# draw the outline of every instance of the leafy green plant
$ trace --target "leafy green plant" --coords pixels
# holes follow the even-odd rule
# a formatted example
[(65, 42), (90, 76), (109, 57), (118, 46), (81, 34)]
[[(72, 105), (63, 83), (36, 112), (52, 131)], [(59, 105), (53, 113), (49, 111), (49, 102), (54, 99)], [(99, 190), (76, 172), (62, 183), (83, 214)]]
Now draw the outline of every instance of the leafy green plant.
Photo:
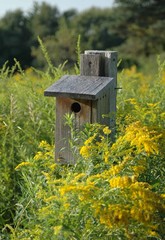
[[(53, 147), (44, 141), (40, 142), (39, 149), (34, 158), (19, 164), (16, 168), (17, 171), (21, 171), (24, 182), (22, 191), (24, 194), (27, 188), (29, 193), (22, 197), (21, 204), (18, 204), (18, 211), (15, 221), (16, 228), (12, 228), (14, 239), (26, 239), (31, 236), (35, 239), (47, 238), (56, 239), (79, 239), (83, 238), (90, 239), (94, 239), (99, 236), (99, 239), (114, 239), (118, 238), (127, 239), (145, 239), (154, 235), (159, 240), (163, 234), (163, 215), (162, 217), (164, 197), (163, 192), (159, 193), (153, 190), (151, 185), (146, 181), (142, 180), (152, 155), (159, 155), (159, 142), (161, 138), (160, 134), (153, 132), (139, 122), (136, 122), (129, 125), (126, 129), (113, 144), (110, 140), (110, 135), (111, 131), (108, 127), (97, 124), (87, 125), (88, 130), (91, 135), (84, 141), (84, 145), (80, 149), (80, 155), (75, 166), (63, 166), (53, 162)], [(21, 210), (24, 204), (23, 215), (19, 214)], [(81, 134), (85, 137), (86, 128)], [(28, 217), (29, 220), (23, 221)], [(33, 187), (30, 182), (34, 183)]]
[(118, 100), (117, 121), (115, 141), (111, 141), (111, 131), (108, 127), (97, 124), (86, 124), (80, 132), (72, 130), (72, 116), (65, 115), (66, 123), (71, 127), (71, 147), (77, 159), (76, 164), (71, 166), (54, 163), (54, 100), (45, 98), (42, 92), (65, 72), (62, 65), (54, 69), (48, 57), (48, 69), (43, 72), (32, 69), (22, 70), (17, 60), (14, 67), (10, 69), (5, 65), (1, 71), (1, 82), (0, 103), (0, 135), (2, 140), (0, 144), (0, 170), (1, 174), (0, 183), (0, 225), (1, 229), (0, 238), (5, 239), (22, 240), (33, 239), (113, 239), (163, 239), (164, 234), (164, 191), (165, 187), (164, 176), (164, 108), (163, 99), (165, 90), (164, 83), (165, 78), (164, 63), (159, 62), (159, 71), (154, 77), (138, 72), (136, 68), (126, 69), (119, 74), (119, 84), (123, 89), (118, 94)]
[(56, 75), (56, 79), (63, 74), (62, 66), (53, 70), (53, 66), (44, 73), (44, 72), (37, 71), (31, 68), (23, 71), (19, 63), (19, 62), (15, 60), (15, 65), (11, 69), (5, 64), (1, 71), (0, 84), (1, 89), (0, 92), (0, 135), (1, 139), (0, 146), (0, 170), (1, 174), (0, 183), (0, 201), (0, 226), (2, 226), (6, 223), (12, 222), (13, 216), (15, 213), (15, 204), (17, 201), (21, 192), (18, 184), (19, 180), (19, 176), (16, 176), (14, 169), (20, 162), (25, 161), (28, 157), (33, 156), (39, 143), (43, 138), (50, 143), (54, 142), (54, 123), (55, 119), (54, 112), (54, 103), (53, 99), (45, 98), (43, 93), (47, 86), (53, 82)]

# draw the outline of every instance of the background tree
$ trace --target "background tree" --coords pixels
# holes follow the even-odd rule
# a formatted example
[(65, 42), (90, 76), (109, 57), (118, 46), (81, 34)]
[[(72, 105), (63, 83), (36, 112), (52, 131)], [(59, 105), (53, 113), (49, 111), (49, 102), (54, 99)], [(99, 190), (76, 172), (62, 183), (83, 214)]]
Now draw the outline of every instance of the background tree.
[(145, 58), (150, 59), (151, 55), (158, 54), (165, 52), (165, 18), (165, 4), (164, 0), (149, 0), (145, 1), (141, 0), (115, 0), (115, 5), (110, 8), (103, 9), (97, 8), (91, 8), (85, 11), (78, 13), (75, 9), (71, 9), (61, 14), (56, 6), (52, 6), (43, 1), (41, 4), (35, 2), (32, 9), (25, 16), (21, 10), (9, 12), (0, 20), (0, 37), (1, 41), (0, 50), (1, 51), (0, 66), (8, 60), (12, 66), (14, 57), (19, 60), (23, 68), (31, 66), (43, 68), (46, 64), (37, 39), (39, 36), (46, 47), (54, 65), (57, 66), (62, 63), (67, 59), (68, 61), (67, 67), (70, 67), (76, 60), (76, 56), (75, 52), (77, 39), (80, 34), (81, 38), (81, 50), (89, 49), (106, 50), (116, 50), (120, 53), (119, 58), (123, 59), (124, 66), (129, 66), (133, 64), (139, 65), (139, 62), (146, 61)]
[(164, 29), (165, 21), (165, 0), (146, 0), (148, 1), (138, 0), (131, 1), (129, 0), (116, 0), (116, 8), (118, 16), (120, 15), (121, 19), (116, 26), (116, 31), (121, 35), (119, 36), (125, 37), (125, 42), (122, 46), (122, 50), (129, 54), (130, 52), (134, 56), (144, 55), (148, 57), (149, 55), (154, 54), (160, 53), (160, 52), (165, 50), (165, 27)]
[(30, 11), (28, 15), (29, 21), (29, 28), (31, 29), (32, 33), (32, 43), (33, 45), (37, 45), (37, 38), (38, 36), (43, 39), (48, 36), (54, 35), (58, 29), (59, 23), (58, 23), (60, 15), (59, 11), (58, 11), (57, 7), (54, 6), (54, 7), (50, 5), (45, 2), (43, 2), (40, 4), (36, 2), (35, 1), (33, 7), (32, 11)]
[(30, 44), (31, 34), (27, 26), (27, 18), (26, 18), (21, 10), (17, 10), (12, 12), (7, 12), (5, 16), (1, 19), (0, 20), (0, 37), (1, 41), (0, 48), (1, 56), (0, 61), (0, 65), (2, 65), (7, 61), (9, 61), (9, 65), (13, 65), (13, 59), (16, 58), (20, 61), (23, 67), (26, 67), (32, 59), (31, 55)]
[(112, 49), (116, 46), (120, 45), (122, 42), (122, 38), (117, 34), (119, 33), (115, 33), (113, 28), (113, 24), (115, 20), (115, 14), (112, 8), (106, 9), (92, 8), (88, 10), (81, 13), (75, 17), (74, 26), (75, 28), (77, 33), (81, 35), (82, 44), (83, 48), (90, 49), (104, 50), (108, 49)]
[[(76, 45), (78, 36), (74, 29), (71, 25), (71, 16), (65, 15), (63, 15), (59, 20), (59, 28), (55, 35), (48, 36), (43, 39), (43, 43), (46, 48), (50, 58), (54, 66), (57, 66), (67, 61), (66, 66), (68, 67), (66, 68), (73, 66), (77, 59), (76, 50)], [(36, 47), (38, 48), (33, 48), (32, 53), (34, 60), (33, 64), (38, 67), (40, 68), (44, 68), (45, 64), (45, 59), (42, 52), (40, 47)]]

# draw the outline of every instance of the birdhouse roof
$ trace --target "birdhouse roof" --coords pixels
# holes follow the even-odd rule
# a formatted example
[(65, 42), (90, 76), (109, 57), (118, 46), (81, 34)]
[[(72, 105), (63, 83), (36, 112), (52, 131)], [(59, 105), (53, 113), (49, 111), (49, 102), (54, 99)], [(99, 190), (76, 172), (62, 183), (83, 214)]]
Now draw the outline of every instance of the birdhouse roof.
[(105, 93), (113, 82), (113, 78), (108, 77), (94, 76), (71, 75), (70, 75), (64, 75), (64, 76), (44, 91), (44, 95), (47, 96), (60, 97), (58, 96), (64, 97), (75, 98), (80, 99), (95, 100), (99, 98), (103, 93)]

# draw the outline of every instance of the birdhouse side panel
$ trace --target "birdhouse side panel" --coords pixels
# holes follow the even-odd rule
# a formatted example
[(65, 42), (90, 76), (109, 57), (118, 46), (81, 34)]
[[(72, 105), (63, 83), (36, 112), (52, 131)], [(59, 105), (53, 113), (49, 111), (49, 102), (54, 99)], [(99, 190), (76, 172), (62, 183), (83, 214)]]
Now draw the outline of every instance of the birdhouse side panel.
[(109, 112), (110, 128), (114, 128), (115, 127), (116, 117), (116, 96), (117, 98), (116, 91), (116, 85), (115, 78), (112, 82), (112, 86), (109, 91)]
[(103, 94), (98, 100), (97, 107), (97, 121), (101, 124), (105, 125), (110, 126), (110, 118), (108, 116), (110, 112), (110, 93), (109, 95), (110, 89), (108, 89), (108, 91)]

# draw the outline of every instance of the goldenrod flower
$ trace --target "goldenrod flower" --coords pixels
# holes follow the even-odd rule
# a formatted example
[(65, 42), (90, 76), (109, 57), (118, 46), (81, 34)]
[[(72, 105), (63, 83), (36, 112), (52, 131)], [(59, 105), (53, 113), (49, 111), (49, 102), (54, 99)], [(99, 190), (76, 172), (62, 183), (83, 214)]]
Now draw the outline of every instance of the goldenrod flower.
[(23, 162), (19, 164), (15, 167), (15, 170), (17, 170), (22, 167), (27, 166), (32, 166), (33, 164), (29, 162)]
[(45, 177), (47, 181), (50, 181), (51, 179), (51, 177), (49, 173), (42, 171), (42, 173)]
[(90, 150), (91, 152), (91, 146), (83, 146), (82, 148), (81, 146), (80, 153), (84, 158), (89, 158), (91, 154)]
[(107, 125), (104, 129), (103, 127), (103, 132), (105, 135), (109, 135), (111, 132), (111, 131)]
[(160, 103), (161, 102), (156, 102), (158, 103), (147, 103), (147, 106), (154, 108), (158, 106)]
[(112, 228), (117, 225), (122, 226), (122, 225), (126, 225), (128, 224), (129, 214), (130, 214), (128, 208), (127, 210), (128, 206), (124, 206), (120, 204), (109, 204), (108, 207), (103, 207), (105, 208), (98, 206), (96, 209), (97, 215), (101, 216), (100, 217), (100, 222), (101, 224), (105, 224), (107, 227)]
[(65, 202), (63, 205), (64, 209), (66, 210), (70, 207), (70, 203)]
[(160, 196), (164, 199), (165, 199), (165, 194), (161, 194)]
[(81, 174), (76, 174), (76, 176), (74, 178), (73, 182), (77, 181), (87, 175), (84, 173), (79, 173)]
[(108, 170), (110, 171), (108, 171), (110, 175), (115, 175), (119, 173), (123, 168), (123, 165), (122, 164), (118, 164), (120, 165), (113, 166)]
[(136, 105), (137, 103), (136, 99), (135, 98), (131, 98), (126, 100), (127, 102), (128, 100), (131, 104)]
[[(132, 124), (127, 127), (125, 136), (124, 137), (130, 144), (132, 146), (136, 146), (139, 153), (140, 152), (143, 150), (144, 150), (149, 154), (153, 154), (156, 153), (157, 155), (159, 150), (157, 140), (163, 135), (157, 135), (156, 132), (152, 131), (152, 133), (146, 126), (142, 126), (140, 122), (139, 121)], [(152, 137), (153, 133), (155, 135)]]
[(116, 188), (122, 188), (130, 186), (135, 180), (134, 178), (127, 176), (125, 176), (121, 177), (120, 176), (112, 178), (109, 182), (111, 187)]
[(110, 154), (110, 152), (109, 151), (105, 151), (103, 156), (105, 163), (108, 163), (109, 158)]
[(48, 215), (52, 213), (52, 209), (50, 208), (53, 206), (49, 205), (45, 207), (41, 207), (43, 208), (39, 209), (39, 212), (44, 218)]
[(78, 188), (75, 186), (62, 186), (64, 187), (60, 187), (59, 191), (62, 196), (66, 193), (74, 190)]
[(54, 234), (57, 235), (59, 234), (62, 228), (62, 226), (60, 224), (59, 226), (56, 226), (52, 229), (54, 229)]
[(34, 157), (34, 160), (39, 160), (44, 158), (44, 154), (40, 151), (38, 151)]
[(150, 230), (149, 232), (148, 230), (148, 235), (152, 237), (156, 237), (156, 238), (160, 239), (160, 238), (159, 234), (155, 231), (154, 230)]
[(47, 198), (44, 199), (45, 202), (49, 202), (55, 200), (57, 200), (57, 196), (56, 195), (52, 195), (54, 196), (51, 196)]
[(92, 143), (95, 138), (97, 134), (95, 132), (95, 134), (87, 139), (84, 143), (85, 146), (86, 144), (86, 146)]
[(144, 166), (136, 165), (138, 166), (132, 166), (132, 168), (136, 175), (138, 175), (143, 172), (145, 172), (143, 171), (147, 168)]
[(39, 145), (39, 147), (44, 148), (49, 148), (50, 146), (46, 141), (42, 140)]
[(52, 170), (56, 170), (55, 169), (57, 165), (55, 162), (54, 164), (52, 164), (48, 167)]

